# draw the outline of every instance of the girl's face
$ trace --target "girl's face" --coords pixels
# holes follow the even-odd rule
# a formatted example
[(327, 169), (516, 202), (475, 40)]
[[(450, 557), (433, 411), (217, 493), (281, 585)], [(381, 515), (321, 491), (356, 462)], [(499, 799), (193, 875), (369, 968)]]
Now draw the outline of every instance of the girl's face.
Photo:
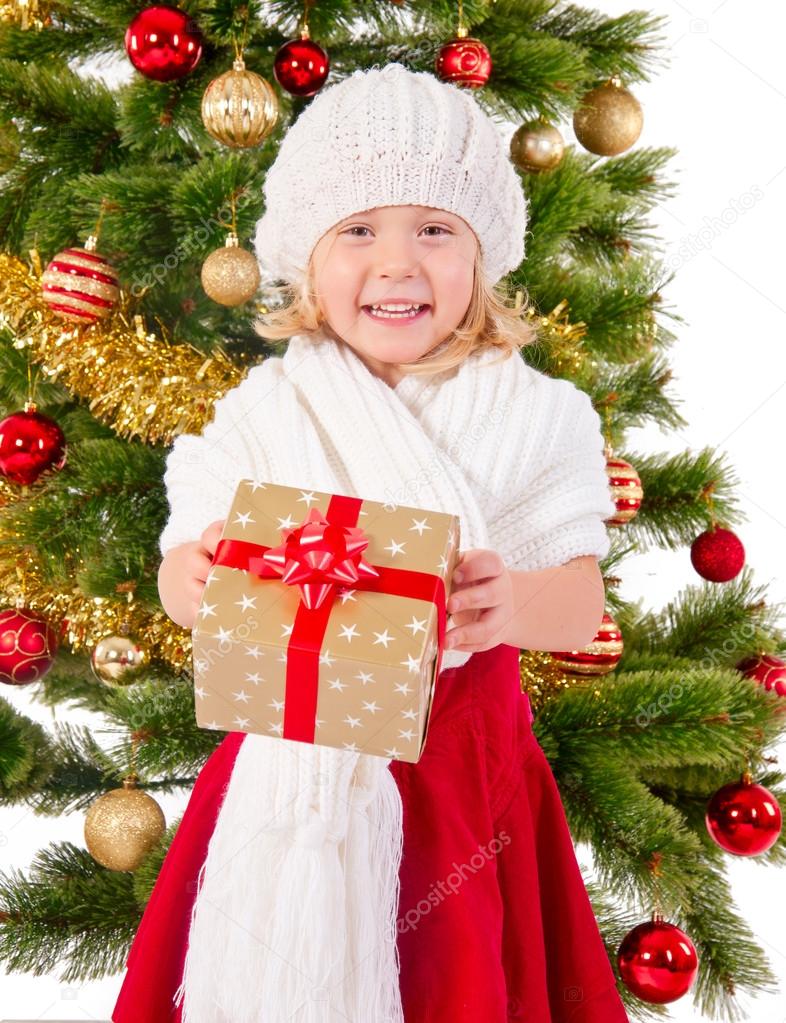
[[(478, 244), (474, 232), (463, 219), (445, 210), (415, 205), (381, 207), (355, 214), (339, 222), (321, 237), (312, 253), (317, 299), (330, 328), (362, 358), (369, 370), (393, 387), (403, 378), (397, 366), (416, 361), (444, 341), (461, 322), (469, 306), (474, 280), (474, 263)], [(419, 312), (385, 317), (372, 313), (371, 305), (388, 304), (424, 306)]]

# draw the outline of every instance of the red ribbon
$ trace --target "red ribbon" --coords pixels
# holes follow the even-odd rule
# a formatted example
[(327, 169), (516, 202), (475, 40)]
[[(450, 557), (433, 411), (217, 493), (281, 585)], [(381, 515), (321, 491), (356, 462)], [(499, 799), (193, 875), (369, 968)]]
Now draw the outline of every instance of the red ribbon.
[[(264, 578), (282, 578), (291, 585), (300, 585), (303, 597), (297, 610), (287, 649), (283, 737), (313, 743), (315, 734), (318, 692), (319, 657), (336, 595), (336, 582), (345, 585), (344, 576), (347, 572), (353, 588), (424, 600), (437, 605), (438, 650), (434, 676), (440, 673), (446, 625), (446, 597), (444, 580), (436, 574), (369, 564), (359, 556), (368, 543), (357, 526), (362, 499), (333, 494), (325, 517), (314, 508), (301, 526), (284, 533), (284, 544), (277, 548), (242, 540), (220, 539), (212, 563), (237, 568)], [(309, 560), (303, 552), (298, 556), (292, 541), (303, 536), (308, 526), (315, 522), (322, 531), (310, 533), (319, 539), (319, 555)], [(312, 608), (307, 605), (305, 587), (309, 587)], [(287, 577), (287, 564), (294, 565)], [(330, 526), (341, 527), (331, 531)]]

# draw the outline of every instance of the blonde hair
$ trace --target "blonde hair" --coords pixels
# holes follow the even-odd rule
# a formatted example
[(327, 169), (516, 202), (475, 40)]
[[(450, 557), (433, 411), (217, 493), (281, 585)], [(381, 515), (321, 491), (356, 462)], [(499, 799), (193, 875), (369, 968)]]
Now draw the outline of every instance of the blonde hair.
[[(538, 331), (534, 323), (526, 318), (526, 296), (518, 307), (510, 290), (500, 283), (492, 284), (484, 272), (480, 246), (476, 250), (472, 293), (466, 313), (451, 335), (424, 356), (412, 363), (399, 365), (399, 371), (406, 375), (422, 375), (443, 372), (458, 366), (472, 353), (497, 347), (503, 354), (495, 363), (508, 358), (516, 351), (538, 340)], [(271, 341), (287, 339), (297, 334), (316, 338), (324, 333), (335, 341), (342, 340), (328, 324), (320, 307), (313, 277), (313, 260), (310, 260), (305, 278), (299, 282), (271, 288), (284, 296), (285, 304), (264, 314), (254, 322), (254, 329), (259, 336)]]

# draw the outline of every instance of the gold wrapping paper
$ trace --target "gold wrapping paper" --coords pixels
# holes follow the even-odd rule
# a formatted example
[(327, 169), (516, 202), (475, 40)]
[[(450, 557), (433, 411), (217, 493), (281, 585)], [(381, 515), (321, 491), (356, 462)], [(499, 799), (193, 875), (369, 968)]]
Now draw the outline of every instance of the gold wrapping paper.
[[(337, 586), (319, 655), (315, 744), (415, 762), (423, 753), (436, 680), (437, 604), (432, 601)], [(192, 635), (196, 722), (202, 728), (284, 737), (287, 653), (301, 599), (300, 586), (216, 563), (209, 572)], [(363, 500), (356, 524), (370, 541), (361, 556), (370, 564), (433, 574), (443, 578), (448, 602), (453, 573), (459, 558), (460, 525), (458, 515)], [(301, 524), (314, 507), (327, 516), (332, 494), (243, 479), (239, 484), (221, 536), (276, 548), (284, 542), (284, 532)]]

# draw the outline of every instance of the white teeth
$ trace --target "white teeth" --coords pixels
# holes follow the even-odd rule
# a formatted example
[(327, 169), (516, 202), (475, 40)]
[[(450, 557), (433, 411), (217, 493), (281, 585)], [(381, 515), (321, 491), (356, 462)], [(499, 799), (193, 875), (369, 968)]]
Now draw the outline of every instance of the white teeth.
[(419, 311), (423, 307), (419, 305), (403, 304), (378, 304), (370, 307), (374, 315), (385, 317), (407, 317)]

